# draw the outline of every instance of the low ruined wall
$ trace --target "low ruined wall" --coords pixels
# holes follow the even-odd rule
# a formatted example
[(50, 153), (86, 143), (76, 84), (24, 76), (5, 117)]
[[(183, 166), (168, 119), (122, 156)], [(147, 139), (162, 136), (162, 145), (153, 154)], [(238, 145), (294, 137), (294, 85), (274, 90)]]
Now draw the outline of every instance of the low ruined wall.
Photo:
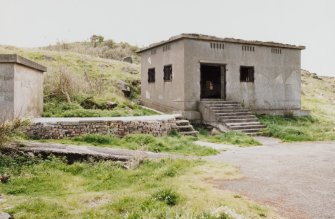
[(176, 123), (175, 115), (160, 115), (158, 116), (125, 117), (111, 118), (43, 118), (35, 119), (31, 127), (27, 130), (27, 134), (32, 138), (43, 139), (59, 139), (67, 137), (72, 137), (87, 134), (113, 134), (121, 137), (130, 134), (140, 133), (145, 134), (151, 134), (155, 136), (160, 136), (167, 135), (172, 129), (172, 128)]

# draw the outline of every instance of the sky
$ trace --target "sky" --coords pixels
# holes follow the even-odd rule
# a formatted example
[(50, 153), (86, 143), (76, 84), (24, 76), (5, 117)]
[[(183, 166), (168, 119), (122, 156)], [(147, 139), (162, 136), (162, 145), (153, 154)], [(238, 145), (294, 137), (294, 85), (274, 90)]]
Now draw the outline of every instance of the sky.
[(272, 41), (306, 46), (306, 50), (302, 51), (302, 68), (323, 75), (335, 76), (335, 12), (335, 0), (329, 0), (180, 0), (32, 0), (0, 0), (0, 44), (11, 45), (21, 47), (32, 47), (45, 46), (59, 42), (69, 42), (87, 40), (94, 34), (102, 35), (106, 38), (118, 41), (125, 41), (142, 47), (155, 42), (167, 39), (172, 36), (182, 33), (199, 33), (221, 37), (230, 37), (251, 40)]

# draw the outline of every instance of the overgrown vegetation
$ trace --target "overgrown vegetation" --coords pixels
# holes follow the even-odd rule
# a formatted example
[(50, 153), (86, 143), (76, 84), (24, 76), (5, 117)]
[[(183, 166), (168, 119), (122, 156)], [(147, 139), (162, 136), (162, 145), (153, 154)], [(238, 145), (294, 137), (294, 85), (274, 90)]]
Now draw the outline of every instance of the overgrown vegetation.
[(251, 136), (248, 135), (240, 132), (236, 132), (232, 131), (227, 132), (218, 134), (210, 134), (208, 130), (203, 127), (199, 126), (195, 129), (199, 132), (199, 136), (198, 136), (200, 140), (206, 141), (214, 143), (231, 144), (236, 145), (241, 147), (254, 146), (261, 145), (261, 143)]
[(97, 146), (109, 147), (113, 147), (124, 148), (134, 150), (140, 150), (156, 152), (163, 152), (176, 153), (188, 155), (194, 155), (201, 156), (214, 155), (220, 152), (216, 150), (211, 148), (204, 147), (194, 144), (194, 141), (198, 138), (192, 137), (187, 137), (178, 135), (172, 136), (155, 137), (151, 135), (147, 134), (131, 134), (121, 138), (111, 135), (90, 134), (67, 139), (59, 140), (54, 140), (52, 141), (70, 144), (89, 144)]
[(335, 78), (329, 77), (319, 76), (314, 73), (302, 70), (302, 105), (303, 109), (311, 110), (311, 116), (295, 117), (291, 115), (281, 116), (271, 116), (259, 115), (260, 121), (268, 126), (262, 131), (265, 136), (277, 137), (284, 141), (312, 141), (335, 140)]
[(222, 206), (226, 206), (243, 215), (247, 218), (270, 218), (275, 217), (270, 209), (260, 206), (242, 197), (234, 198), (235, 195), (212, 187), (208, 182), (201, 180), (209, 174), (214, 176), (213, 180), (236, 177), (238, 171), (230, 166), (209, 164), (201, 161), (179, 160), (172, 160), (168, 159), (157, 161), (146, 160), (135, 169), (126, 170), (116, 163), (106, 161), (97, 163), (85, 162), (76, 162), (69, 166), (64, 159), (51, 157), (45, 161), (37, 157), (0, 154), (0, 174), (6, 173), (12, 177), (7, 184), (0, 184), (1, 197), (6, 201), (0, 202), (0, 209), (4, 209), (18, 219), (23, 218), (27, 219), (38, 218), (163, 218), (220, 218), (213, 215), (211, 211)]
[(136, 52), (140, 48), (125, 42), (118, 43), (111, 39), (106, 39), (100, 35), (92, 35), (89, 41), (69, 43), (64, 42), (60, 42), (55, 45), (51, 45), (47, 47), (41, 48), (53, 51), (69, 51), (98, 57), (108, 59), (121, 60), (126, 57), (132, 57), (135, 63), (139, 63), (139, 58)]
[(22, 130), (29, 125), (30, 122), (28, 120), (14, 119), (13, 121), (5, 122), (0, 122), (0, 147), (4, 145), (10, 141), (15, 137), (23, 135)]
[[(99, 52), (92, 54), (87, 51), (91, 51), (88, 47), (95, 51), (100, 48), (104, 48), (103, 44), (111, 42), (104, 40), (101, 42), (97, 39), (95, 48), (92, 42), (88, 42), (70, 44), (62, 49), (57, 49), (59, 45), (54, 47), (37, 49), (21, 49), (9, 46), (0, 46), (0, 53), (5, 54), (11, 54), (16, 53), (46, 66), (49, 69), (44, 78), (44, 90), (45, 116), (98, 116), (143, 115), (154, 114), (153, 112), (143, 109), (137, 105), (140, 92), (140, 84), (139, 65), (115, 60), (114, 54), (109, 57), (113, 59), (102, 59)], [(78, 106), (87, 98), (106, 102), (112, 102), (121, 106), (103, 111), (99, 109), (84, 109)], [(131, 45), (124, 43), (117, 44), (113, 50), (117, 55), (120, 51), (120, 56), (132, 54), (135, 49)], [(50, 108), (61, 104), (62, 107), (58, 107), (55, 114)], [(67, 107), (63, 107), (66, 104), (71, 104)], [(80, 49), (76, 49), (78, 44)], [(74, 110), (72, 106), (77, 106)], [(79, 46), (85, 45), (83, 48)]]

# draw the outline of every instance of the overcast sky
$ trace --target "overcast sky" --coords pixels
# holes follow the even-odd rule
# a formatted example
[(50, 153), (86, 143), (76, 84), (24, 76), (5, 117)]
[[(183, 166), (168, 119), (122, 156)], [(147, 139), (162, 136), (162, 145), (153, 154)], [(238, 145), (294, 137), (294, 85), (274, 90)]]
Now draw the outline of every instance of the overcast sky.
[(199, 33), (213, 35), (221, 37), (231, 37), (252, 40), (274, 41), (293, 44), (305, 45), (307, 49), (302, 52), (302, 68), (324, 75), (335, 75), (335, 61), (334, 57), (335, 47), (335, 0), (329, 0), (181, 0), (33, 0), (0, 0), (0, 44), (12, 45), (22, 47), (32, 47), (49, 45), (61, 41), (68, 42), (86, 40), (93, 34), (99, 34), (117, 41), (124, 41), (141, 46), (145, 46), (156, 41), (160, 41), (181, 33)]

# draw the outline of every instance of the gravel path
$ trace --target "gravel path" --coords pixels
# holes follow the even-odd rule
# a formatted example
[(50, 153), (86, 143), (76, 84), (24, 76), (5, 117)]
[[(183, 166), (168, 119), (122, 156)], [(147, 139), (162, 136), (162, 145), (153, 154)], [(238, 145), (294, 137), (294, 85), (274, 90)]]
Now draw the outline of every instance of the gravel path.
[(276, 207), (281, 215), (288, 218), (300, 219), (301, 218), (315, 218), (326, 219), (335, 218), (335, 142), (323, 142), (285, 143), (280, 143), (275, 140), (267, 138), (258, 139), (263, 142), (264, 146), (244, 148), (234, 148), (215, 156), (209, 157), (208, 159), (230, 163), (240, 168), (244, 176), (241, 180), (217, 182), (216, 186), (223, 189), (227, 189), (247, 196), (253, 199), (267, 204)]

